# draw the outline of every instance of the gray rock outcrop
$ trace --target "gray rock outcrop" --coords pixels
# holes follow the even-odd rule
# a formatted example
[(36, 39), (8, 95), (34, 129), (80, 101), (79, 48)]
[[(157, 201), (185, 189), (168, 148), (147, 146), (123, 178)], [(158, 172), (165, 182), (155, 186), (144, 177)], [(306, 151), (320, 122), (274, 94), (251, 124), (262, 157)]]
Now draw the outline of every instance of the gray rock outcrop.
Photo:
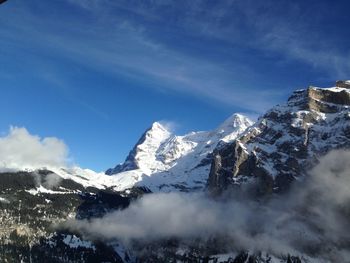
[(275, 106), (259, 119), (255, 125), (250, 128), (240, 137), (235, 141), (220, 148), (215, 151), (208, 182), (208, 188), (213, 193), (219, 193), (231, 186), (253, 180), (257, 186), (257, 193), (262, 194), (285, 191), (295, 179), (306, 174), (308, 170), (316, 163), (319, 157), (334, 149), (350, 147), (350, 91), (337, 82), (337, 87), (325, 89), (310, 87), (304, 90), (295, 91), (285, 104)]

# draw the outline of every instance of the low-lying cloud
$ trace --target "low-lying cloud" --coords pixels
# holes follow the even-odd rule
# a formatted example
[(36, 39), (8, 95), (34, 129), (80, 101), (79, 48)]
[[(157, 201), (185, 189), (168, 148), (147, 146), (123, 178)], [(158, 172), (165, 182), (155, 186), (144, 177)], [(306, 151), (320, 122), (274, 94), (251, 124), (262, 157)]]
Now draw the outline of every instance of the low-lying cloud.
[(0, 170), (13, 170), (29, 168), (30, 169), (34, 169), (46, 167), (59, 167), (66, 166), (68, 157), (68, 148), (63, 141), (53, 137), (42, 138), (30, 134), (25, 128), (11, 127), (7, 135), (0, 137)]
[(349, 230), (350, 222), (350, 152), (344, 151), (334, 151), (321, 159), (319, 163), (302, 182), (296, 182), (289, 194), (275, 196), (266, 201), (258, 201), (246, 198), (235, 198), (220, 200), (214, 200), (203, 194), (163, 193), (146, 195), (142, 198), (132, 203), (127, 209), (110, 213), (102, 218), (79, 221), (75, 220), (66, 222), (65, 226), (90, 238), (109, 240), (115, 239), (130, 243), (130, 241), (145, 242), (176, 238), (181, 240), (200, 239), (204, 241), (214, 237), (227, 237), (230, 241), (231, 249), (255, 251), (263, 251), (278, 255), (284, 254), (305, 255), (333, 262), (346, 262), (350, 257), (350, 234)]
[(33, 173), (31, 173), (35, 181), (35, 186), (38, 187), (42, 186), (46, 188), (47, 189), (53, 189), (59, 186), (63, 179), (63, 178), (54, 173), (42, 174), (35, 172)]

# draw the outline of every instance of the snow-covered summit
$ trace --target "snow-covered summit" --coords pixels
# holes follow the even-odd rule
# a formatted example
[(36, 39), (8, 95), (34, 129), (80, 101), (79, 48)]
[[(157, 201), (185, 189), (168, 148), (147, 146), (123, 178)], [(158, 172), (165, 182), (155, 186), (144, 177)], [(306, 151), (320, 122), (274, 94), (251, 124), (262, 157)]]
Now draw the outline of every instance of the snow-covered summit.
[(168, 191), (176, 189), (183, 190), (204, 187), (209, 173), (211, 160), (211, 154), (218, 144), (223, 143), (231, 142), (247, 129), (246, 128), (252, 125), (252, 121), (240, 114), (234, 114), (224, 122), (217, 128), (212, 131), (206, 131), (194, 132), (181, 136), (173, 135), (160, 122), (155, 122), (150, 129), (145, 132), (128, 156), (123, 164), (119, 164), (115, 168), (107, 170), (106, 174), (113, 175), (114, 179), (113, 181), (118, 180), (117, 189), (122, 190), (133, 187), (134, 185), (147, 187), (153, 191)]
[(149, 130), (156, 131), (168, 132), (168, 130), (165, 125), (160, 122), (156, 121), (158, 122), (154, 122)]
[(98, 189), (105, 189), (124, 190), (136, 186), (144, 186), (154, 191), (167, 191), (177, 189), (203, 188), (206, 183), (209, 173), (211, 160), (211, 153), (220, 143), (224, 144), (233, 140), (243, 132), (252, 122), (247, 118), (239, 114), (234, 114), (218, 127), (212, 131), (208, 131), (192, 132), (182, 136), (178, 136), (171, 133), (168, 127), (160, 122), (155, 122), (146, 130), (127, 157), (124, 163), (120, 164), (104, 173), (97, 173), (91, 170), (85, 169), (67, 164), (57, 165), (44, 164), (34, 165), (25, 165), (10, 166), (5, 163), (0, 165), (0, 172), (5, 173), (9, 173), (23, 171), (33, 174), (41, 173), (42, 171), (54, 173), (62, 179), (69, 179), (85, 187), (94, 187)]
[(130, 152), (124, 163), (118, 165), (112, 169), (107, 170), (105, 173), (109, 175), (118, 173), (124, 171), (139, 169), (146, 170), (153, 169), (157, 168), (153, 165), (156, 163), (155, 155), (157, 150), (163, 142), (167, 140), (171, 135), (167, 128), (159, 122), (154, 122), (150, 128), (146, 130), (134, 147)]
[(214, 130), (214, 133), (218, 134), (221, 138), (222, 141), (227, 142), (234, 140), (237, 136), (237, 133), (241, 133), (242, 132), (248, 127), (252, 125), (252, 121), (243, 115), (241, 114), (235, 113), (224, 121), (218, 128)]

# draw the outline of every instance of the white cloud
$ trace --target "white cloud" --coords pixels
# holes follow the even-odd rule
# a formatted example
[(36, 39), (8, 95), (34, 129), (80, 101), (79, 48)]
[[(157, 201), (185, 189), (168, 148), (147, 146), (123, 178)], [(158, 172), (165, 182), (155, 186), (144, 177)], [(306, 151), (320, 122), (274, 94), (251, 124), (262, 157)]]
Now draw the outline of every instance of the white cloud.
[(8, 134), (0, 138), (0, 167), (2, 170), (7, 169), (35, 169), (45, 167), (59, 167), (66, 166), (68, 155), (68, 149), (64, 142), (54, 137), (41, 138), (30, 134), (25, 128), (11, 127)]

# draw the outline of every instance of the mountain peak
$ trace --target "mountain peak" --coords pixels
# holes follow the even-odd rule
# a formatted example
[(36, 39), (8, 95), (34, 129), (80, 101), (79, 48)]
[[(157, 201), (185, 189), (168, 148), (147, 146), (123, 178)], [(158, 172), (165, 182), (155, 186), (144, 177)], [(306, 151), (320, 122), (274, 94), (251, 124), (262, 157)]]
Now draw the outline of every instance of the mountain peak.
[(225, 131), (228, 129), (244, 127), (244, 129), (247, 127), (251, 126), (253, 123), (249, 118), (243, 115), (238, 113), (234, 113), (221, 124), (217, 129), (217, 131)]
[(121, 172), (132, 170), (139, 169), (152, 163), (156, 152), (160, 145), (171, 136), (171, 132), (162, 124), (159, 122), (154, 122), (151, 127), (146, 130), (129, 154), (123, 164), (119, 164), (115, 167), (107, 170), (106, 174), (110, 175), (115, 174)]
[(212, 153), (214, 149), (223, 143), (227, 143), (233, 141), (248, 127), (252, 125), (252, 121), (240, 114), (233, 114), (218, 128), (212, 131), (202, 132), (193, 132), (180, 136), (172, 135), (168, 129), (168, 125), (158, 122), (153, 123), (151, 127), (146, 131), (129, 155), (124, 163), (106, 172), (107, 174), (116, 176), (117, 180), (121, 182), (117, 189), (123, 190), (134, 185), (142, 186), (146, 187), (152, 191), (165, 191), (177, 189), (200, 189), (205, 187), (210, 169), (210, 165), (212, 160)]
[(148, 130), (148, 131), (152, 130), (153, 131), (158, 131), (171, 133), (170, 132), (169, 130), (168, 127), (165, 127), (167, 126), (158, 121), (157, 121), (155, 122), (154, 122)]
[(252, 122), (248, 117), (247, 117), (243, 115), (238, 113), (235, 113), (232, 115), (227, 119), (226, 119), (224, 123), (226, 122), (230, 122), (233, 123), (234, 126), (238, 126), (242, 124), (244, 124), (248, 122), (251, 126)]
[(302, 110), (312, 110), (317, 112), (326, 113), (334, 113), (339, 111), (341, 109), (338, 107), (346, 107), (350, 106), (350, 82), (346, 81), (337, 81), (335, 87), (322, 88), (311, 86), (310, 85), (307, 89), (295, 91), (289, 98), (287, 103), (285, 106), (287, 111), (291, 106), (297, 107)]
[(153, 143), (157, 143), (158, 145), (158, 142), (162, 141), (170, 136), (171, 134), (167, 127), (159, 122), (154, 122), (148, 130), (147, 129), (144, 135), (141, 139), (138, 144), (142, 144), (145, 143), (146, 140), (152, 139)]

